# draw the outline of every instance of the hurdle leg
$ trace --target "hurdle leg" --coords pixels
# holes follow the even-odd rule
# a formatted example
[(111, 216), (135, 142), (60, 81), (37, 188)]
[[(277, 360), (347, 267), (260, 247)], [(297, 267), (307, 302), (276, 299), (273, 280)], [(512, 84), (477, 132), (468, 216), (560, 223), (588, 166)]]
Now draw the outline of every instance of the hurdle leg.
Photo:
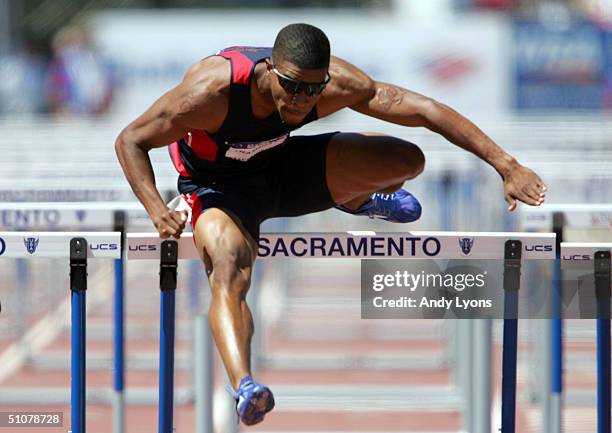
[(522, 242), (514, 240), (507, 240), (505, 247), (504, 274), (504, 290), (505, 294), (504, 303), (503, 351), (502, 364), (502, 410), (501, 433), (515, 433), (516, 406), (517, 349), (518, 313), (518, 296), (520, 284), (520, 274)]
[[(551, 334), (552, 340), (550, 344), (552, 345), (551, 362), (551, 406), (550, 433), (561, 433), (561, 422), (562, 417), (561, 413), (562, 405), (562, 382), (563, 360), (563, 328), (562, 319), (558, 318), (553, 318), (551, 322)], [(557, 300), (553, 300), (556, 305)], [(560, 298), (558, 302), (560, 303)]]
[(472, 375), (474, 400), (472, 404), (473, 408), (472, 423), (474, 433), (487, 433), (491, 431), (491, 354), (492, 331), (490, 319), (474, 319), (473, 321), (473, 341), (474, 349)]
[(85, 418), (86, 392), (86, 324), (85, 320), (86, 308), (86, 297), (87, 279), (86, 275), (87, 257), (87, 241), (83, 238), (73, 238), (70, 243), (70, 278), (71, 300), (71, 415), (71, 433), (85, 433), (86, 429)]
[[(611, 348), (610, 341), (610, 319), (597, 318), (597, 381), (598, 421), (598, 433), (610, 433), (611, 429), (611, 397), (610, 392), (611, 380), (610, 371), (611, 365), (610, 352)], [(610, 313), (609, 303), (606, 312)]]
[[(544, 433), (561, 433), (561, 420), (563, 377), (562, 379), (563, 365), (563, 324), (561, 308), (561, 280), (560, 257), (557, 257), (554, 264), (553, 275), (553, 284), (551, 293), (550, 308), (551, 319), (543, 324), (543, 340), (544, 354), (543, 365), (550, 366), (549, 374), (543, 380), (543, 396), (542, 404), (543, 408), (542, 425)], [(560, 251), (560, 245), (557, 250)]]
[(599, 251), (595, 253), (594, 267), (595, 277), (595, 286), (597, 302), (597, 392), (598, 418), (598, 433), (610, 433), (611, 429), (611, 344), (610, 321), (611, 278), (610, 273), (610, 252)]
[(159, 377), (159, 400), (158, 429), (159, 433), (173, 433), (173, 414), (174, 362), (175, 307), (176, 278), (177, 270), (178, 245), (176, 241), (164, 241), (161, 245), (160, 278), (160, 288), (161, 292), (160, 305), (160, 354)]
[(504, 319), (503, 334), (503, 349), (502, 372), (502, 433), (515, 433), (516, 396), (516, 377), (517, 355), (517, 327), (518, 323), (517, 319)]
[(549, 323), (551, 340), (549, 343), (551, 349), (550, 358), (551, 365), (549, 414), (551, 418), (547, 421), (549, 428), (548, 433), (561, 433), (562, 415), (563, 363), (563, 324), (561, 306), (562, 306), (561, 289), (561, 280), (560, 257), (556, 257), (553, 281), (553, 288), (551, 296), (551, 310), (552, 316), (550, 324)]
[(114, 260), (115, 283), (114, 306), (114, 344), (113, 395), (113, 433), (123, 433), (125, 425), (124, 380), (125, 376), (124, 355), (124, 300), (123, 273), (124, 265), (123, 258)]
[(113, 388), (113, 433), (124, 433), (125, 429), (125, 403), (124, 394), (125, 372), (124, 351), (125, 353), (124, 334), (124, 265), (123, 246), (125, 243), (125, 235), (126, 215), (126, 211), (115, 211), (114, 218), (113, 231), (121, 233), (121, 257), (114, 260), (114, 346)]
[(550, 408), (549, 433), (560, 433), (562, 421), (562, 399), (563, 377), (563, 330), (562, 307), (562, 283), (561, 258), (560, 253), (564, 235), (565, 215), (561, 212), (555, 212), (553, 215), (553, 230), (556, 234), (556, 258), (553, 276), (552, 305), (551, 336), (551, 375)]
[(194, 334), (195, 342), (195, 422), (196, 428), (195, 433), (213, 433), (213, 414), (212, 410), (213, 388), (213, 368), (212, 345), (212, 337), (208, 323), (208, 316), (205, 314), (199, 314), (195, 316), (195, 330)]
[(474, 386), (472, 378), (474, 358), (473, 352), (474, 350), (473, 319), (458, 319), (457, 328), (458, 344), (461, 350), (458, 356), (458, 364), (459, 384), (464, 402), (464, 409), (462, 415), (462, 428), (467, 432), (474, 432), (474, 423), (472, 405), (474, 397)]
[(555, 264), (556, 269), (552, 294), (552, 317), (550, 325), (551, 329), (551, 355), (550, 408), (549, 433), (561, 433), (562, 416), (561, 412), (562, 408), (563, 370), (563, 321), (561, 317), (561, 282), (560, 259), (558, 258)]

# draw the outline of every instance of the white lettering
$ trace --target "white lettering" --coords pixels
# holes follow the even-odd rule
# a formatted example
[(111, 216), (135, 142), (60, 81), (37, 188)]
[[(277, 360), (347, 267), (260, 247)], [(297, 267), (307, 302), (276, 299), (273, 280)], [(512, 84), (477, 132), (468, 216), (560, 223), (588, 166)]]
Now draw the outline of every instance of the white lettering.
[(259, 153), (266, 150), (276, 147), (285, 143), (289, 136), (288, 133), (275, 138), (258, 142), (234, 143), (230, 144), (230, 148), (226, 151), (225, 156), (228, 158), (243, 161), (247, 161)]

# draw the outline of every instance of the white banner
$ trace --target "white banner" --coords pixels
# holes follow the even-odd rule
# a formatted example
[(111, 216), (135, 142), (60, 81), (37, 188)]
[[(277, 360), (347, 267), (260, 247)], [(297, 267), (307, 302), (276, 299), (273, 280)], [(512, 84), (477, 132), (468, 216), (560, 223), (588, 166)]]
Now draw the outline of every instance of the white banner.
[(112, 228), (114, 221), (114, 212), (124, 210), (130, 227), (152, 227), (152, 224), (145, 210), (140, 203), (132, 202), (73, 202), (59, 203), (53, 202), (39, 203), (0, 203), (0, 230), (54, 230), (70, 228)]
[[(416, 232), (378, 233), (370, 232), (348, 233), (262, 233), (259, 239), (258, 257), (262, 259), (275, 258), (411, 258), (452, 259), (504, 259), (504, 245), (507, 240), (520, 240), (523, 244), (522, 259), (555, 259), (555, 235), (551, 233), (476, 232)], [(155, 233), (128, 233), (128, 259), (159, 259), (161, 238)], [(199, 259), (191, 234), (184, 234), (179, 241), (179, 259)]]
[[(503, 17), (475, 13), (452, 19), (406, 21), (402, 16), (359, 11), (305, 9), (297, 11), (231, 11), (225, 10), (185, 11), (103, 11), (92, 16), (93, 38), (112, 66), (122, 87), (113, 106), (114, 113), (123, 119), (133, 117), (147, 109), (154, 100), (179, 83), (190, 65), (222, 48), (238, 45), (272, 46), (279, 30), (291, 22), (306, 22), (321, 28), (329, 37), (333, 54), (353, 63), (378, 80), (396, 84), (439, 100), (468, 115), (489, 116), (507, 112), (509, 93), (510, 58), (505, 54), (509, 51), (511, 38), (509, 21)], [(355, 114), (349, 118), (358, 119), (360, 115)]]
[(81, 237), (86, 239), (88, 249), (87, 258), (109, 258), (116, 259), (121, 257), (120, 232), (0, 232), (0, 258), (70, 258), (70, 239)]

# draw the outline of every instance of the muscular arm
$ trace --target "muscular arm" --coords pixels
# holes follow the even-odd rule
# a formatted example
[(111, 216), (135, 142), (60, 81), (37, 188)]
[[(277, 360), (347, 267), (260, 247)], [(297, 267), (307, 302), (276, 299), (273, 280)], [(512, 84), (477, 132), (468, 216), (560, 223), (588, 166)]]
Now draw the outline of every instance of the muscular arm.
[(371, 81), (372, 95), (355, 104), (351, 108), (364, 114), (401, 125), (413, 127), (424, 127), (441, 135), (454, 144), (473, 153), (494, 167), (498, 173), (504, 177), (514, 168), (518, 165), (517, 161), (500, 147), (474, 124), (469, 120), (449, 107), (434, 100), (394, 85), (380, 82)]
[(127, 179), (136, 195), (150, 215), (163, 215), (166, 210), (164, 202), (155, 185), (155, 178), (148, 153), (151, 149), (165, 146), (181, 138), (191, 129), (215, 129), (225, 115), (226, 103), (223, 92), (223, 77), (229, 77), (229, 65), (225, 60), (217, 58), (209, 58), (192, 67), (179, 85), (162, 96), (143, 114), (126, 127), (119, 135), (115, 143), (116, 153)]
[(391, 84), (376, 81), (354, 66), (340, 59), (333, 58), (330, 71), (333, 78), (328, 93), (323, 95), (320, 105), (319, 112), (325, 116), (344, 107), (348, 107), (366, 115), (401, 125), (412, 127), (424, 127), (443, 136), (449, 141), (462, 148), (473, 153), (491, 165), (504, 179), (505, 195), (512, 211), (516, 206), (515, 198), (533, 205), (540, 204), (543, 200), (544, 184), (536, 174), (516, 161), (473, 123), (449, 107), (432, 99)]
[(224, 91), (229, 81), (229, 62), (217, 57), (211, 57), (195, 65), (189, 70), (180, 84), (162, 96), (143, 114), (127, 126), (119, 135), (115, 143), (115, 150), (124, 173), (132, 189), (145, 208), (162, 236), (172, 234), (172, 227), (177, 229), (172, 212), (168, 212), (160, 194), (155, 185), (155, 177), (148, 152), (152, 149), (169, 145), (185, 135), (192, 129), (216, 130), (221, 123), (227, 109), (227, 102)]

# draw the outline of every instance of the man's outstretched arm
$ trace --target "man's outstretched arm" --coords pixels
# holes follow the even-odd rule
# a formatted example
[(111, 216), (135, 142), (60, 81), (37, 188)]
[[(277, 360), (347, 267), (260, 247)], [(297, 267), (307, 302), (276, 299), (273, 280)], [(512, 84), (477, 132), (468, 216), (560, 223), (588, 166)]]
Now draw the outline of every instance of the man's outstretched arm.
[(516, 207), (516, 199), (531, 205), (540, 205), (544, 200), (546, 187), (540, 177), (531, 170), (521, 165), (517, 160), (507, 153), (473, 123), (449, 107), (434, 100), (390, 84), (373, 82), (373, 96), (361, 102), (351, 108), (364, 114), (402, 125), (415, 127), (422, 126), (445, 137), (449, 141), (464, 149), (473, 153), (491, 165), (504, 178), (504, 190), (505, 198), (509, 205), (508, 210), (513, 211)]
[[(542, 180), (531, 170), (523, 166), (499, 146), (473, 123), (449, 107), (432, 99), (394, 85), (375, 81), (354, 66), (340, 59), (334, 58), (333, 67), (330, 68), (335, 86), (335, 93), (348, 102), (347, 106), (361, 113), (397, 124), (412, 127), (425, 127), (443, 136), (449, 141), (464, 149), (473, 153), (494, 167), (504, 180), (504, 193), (510, 212), (516, 208), (516, 199), (531, 205), (540, 205), (544, 200), (546, 188)], [(330, 111), (341, 108), (333, 107)]]

